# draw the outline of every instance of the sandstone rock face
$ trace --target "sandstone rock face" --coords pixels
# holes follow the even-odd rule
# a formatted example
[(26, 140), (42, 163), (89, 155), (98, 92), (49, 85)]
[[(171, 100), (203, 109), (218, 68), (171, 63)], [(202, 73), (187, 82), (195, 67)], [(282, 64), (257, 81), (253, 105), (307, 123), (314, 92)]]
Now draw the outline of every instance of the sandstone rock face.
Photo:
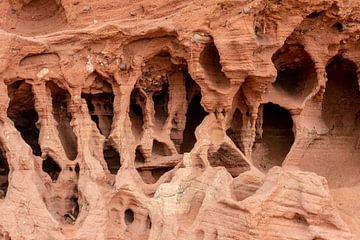
[(360, 238), (360, 101), (358, 67), (360, 60), (360, 7), (357, 0), (194, 0), (116, 1), (36, 0), (5, 0), (0, 2), (0, 206), (0, 239), (54, 239), (199, 240), (280, 240), (354, 240)]

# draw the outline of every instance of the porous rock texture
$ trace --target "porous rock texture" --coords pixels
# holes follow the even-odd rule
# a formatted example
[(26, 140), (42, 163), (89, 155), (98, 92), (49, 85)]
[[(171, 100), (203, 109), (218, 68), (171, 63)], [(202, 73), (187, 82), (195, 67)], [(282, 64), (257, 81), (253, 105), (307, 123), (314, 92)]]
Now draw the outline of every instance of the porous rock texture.
[(74, 0), (2, 0), (0, 4), (0, 231), (0, 239), (60, 239), (193, 240), (280, 240), (347, 240), (360, 238), (360, 100), (358, 68), (360, 61), (360, 7), (357, 0), (126, 0), (119, 1)]

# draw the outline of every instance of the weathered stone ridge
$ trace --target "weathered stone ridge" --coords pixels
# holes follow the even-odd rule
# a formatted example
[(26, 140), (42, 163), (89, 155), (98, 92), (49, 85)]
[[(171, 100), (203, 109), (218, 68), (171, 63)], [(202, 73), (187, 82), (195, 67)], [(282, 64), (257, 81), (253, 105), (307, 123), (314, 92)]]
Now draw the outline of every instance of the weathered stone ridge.
[(0, 0), (0, 192), (0, 239), (34, 239), (219, 240), (232, 239), (245, 240), (354, 240), (360, 238), (360, 134), (360, 99), (358, 66), (360, 62), (360, 6), (356, 0), (194, 0), (118, 1), (36, 0)]

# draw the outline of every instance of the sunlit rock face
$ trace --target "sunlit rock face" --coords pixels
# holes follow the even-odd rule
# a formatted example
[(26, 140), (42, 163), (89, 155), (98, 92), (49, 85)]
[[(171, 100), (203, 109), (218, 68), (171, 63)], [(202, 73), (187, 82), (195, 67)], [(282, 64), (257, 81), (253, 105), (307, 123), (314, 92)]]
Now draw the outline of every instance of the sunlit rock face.
[(360, 7), (357, 1), (310, 0), (174, 1), (128, 1), (10, 0), (0, 2), (0, 176), (0, 239), (175, 240), (280, 240), (354, 240), (360, 238), (360, 101), (358, 66), (360, 62)]

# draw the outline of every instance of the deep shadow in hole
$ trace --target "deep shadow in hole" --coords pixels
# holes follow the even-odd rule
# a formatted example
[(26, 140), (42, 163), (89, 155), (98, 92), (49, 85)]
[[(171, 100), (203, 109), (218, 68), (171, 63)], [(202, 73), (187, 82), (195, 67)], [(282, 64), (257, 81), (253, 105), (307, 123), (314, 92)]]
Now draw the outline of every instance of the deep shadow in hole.
[(155, 113), (155, 119), (157, 120), (163, 125), (168, 117), (169, 113), (168, 112), (168, 108), (169, 94), (168, 89), (169, 87), (167, 83), (165, 83), (164, 85), (163, 83), (162, 89), (160, 92), (154, 93), (153, 98)]
[(167, 172), (173, 169), (172, 167), (161, 167), (163, 168), (159, 168), (151, 170), (151, 174), (155, 180), (155, 182), (157, 182), (161, 176), (165, 174)]
[(121, 166), (121, 162), (120, 155), (118, 152), (110, 143), (106, 142), (104, 144), (103, 152), (104, 158), (107, 164), (108, 170), (109, 170), (111, 174), (117, 174), (117, 173)]
[(134, 219), (134, 213), (132, 209), (126, 209), (124, 213), (124, 218), (126, 225), (129, 225), (133, 223)]
[(153, 142), (152, 155), (169, 156), (171, 155), (171, 152), (170, 149), (166, 146), (167, 145), (156, 140), (153, 140)]
[(160, 178), (162, 176), (169, 171), (170, 171), (174, 168), (172, 167), (161, 167), (157, 168), (149, 170), (144, 170), (138, 169), (138, 171), (141, 177), (146, 184), (153, 184), (157, 182)]
[[(69, 203), (71, 207), (67, 213), (63, 216), (66, 223), (71, 224), (75, 224), (77, 218), (80, 212), (80, 206), (79, 208), (78, 198), (76, 195), (72, 195), (69, 200)], [(75, 190), (73, 191), (77, 193), (77, 189), (73, 189)]]
[(201, 94), (199, 91), (191, 100), (186, 115), (186, 122), (185, 129), (183, 133), (183, 141), (180, 147), (180, 152), (182, 153), (186, 152), (190, 152), (191, 150), (194, 146), (196, 141), (195, 132), (195, 131), (197, 127), (203, 120), (207, 113), (203, 108), (201, 105)]
[(229, 80), (222, 71), (222, 67), (220, 61), (220, 56), (218, 51), (215, 45), (211, 43), (211, 45), (205, 47), (203, 51), (201, 52), (199, 61), (210, 81), (218, 87), (222, 88), (226, 88), (230, 86), (230, 82)]
[(145, 158), (141, 151), (140, 146), (137, 146), (136, 150), (135, 151), (135, 162), (140, 163), (145, 163)]
[(108, 137), (111, 131), (111, 129), (113, 118), (113, 109), (114, 95), (111, 91), (111, 93), (107, 93), (91, 94), (83, 93), (82, 92), (81, 97), (86, 100), (91, 118), (96, 124), (97, 128), (99, 129), (100, 133), (106, 137)]
[(349, 135), (354, 134), (354, 130), (359, 129), (357, 122), (359, 115), (360, 107), (360, 96), (357, 73), (357, 67), (355, 63), (340, 56), (335, 56), (327, 66), (326, 69), (328, 80), (322, 103), (322, 117), (332, 134), (343, 135)]
[(254, 162), (259, 168), (267, 170), (274, 166), (281, 166), (294, 141), (293, 124), (292, 118), (290, 112), (276, 104), (268, 103), (262, 106), (262, 112), (263, 122), (262, 126), (257, 126), (263, 129), (262, 136), (260, 136), (254, 146), (254, 151), (261, 151), (261, 156)]
[(148, 214), (147, 221), (147, 228), (150, 229), (151, 229), (152, 225), (151, 219), (149, 215)]
[(274, 86), (283, 90), (292, 95), (297, 96), (305, 96), (309, 94), (312, 90), (316, 83), (316, 73), (315, 64), (308, 53), (305, 51), (303, 46), (299, 45), (292, 45), (286, 44), (281, 48), (272, 56), (272, 60), (277, 70), (277, 77)]
[(332, 29), (337, 31), (342, 32), (343, 30), (343, 24), (339, 22), (337, 22), (332, 25)]
[(7, 194), (8, 184), (8, 176), (10, 169), (9, 171), (9, 166), (4, 153), (0, 147), (0, 198), (5, 198), (6, 194)]
[(57, 181), (59, 175), (61, 171), (61, 167), (50, 157), (48, 157), (44, 160), (43, 161), (42, 166), (42, 170), (48, 174), (51, 178), (53, 182)]
[(70, 99), (70, 94), (66, 90), (62, 89), (52, 82), (48, 82), (46, 85), (49, 90), (50, 88), (52, 98), (53, 112), (54, 117), (58, 124), (57, 127), (59, 133), (59, 137), (64, 148), (65, 152), (67, 156), (70, 160), (74, 160), (77, 155), (77, 138), (73, 131), (73, 129), (70, 123), (72, 119), (70, 112), (68, 112), (68, 102)]
[(307, 18), (311, 19), (316, 18), (323, 14), (325, 12), (323, 11), (315, 11), (306, 16), (306, 18)]
[(242, 143), (241, 140), (242, 125), (243, 123), (242, 119), (242, 115), (239, 109), (236, 109), (233, 115), (230, 128), (226, 131), (227, 134), (232, 140), (239, 149), (244, 152), (244, 148)]
[(79, 177), (80, 169), (79, 163), (76, 163), (75, 170), (77, 177)]
[(134, 89), (131, 94), (129, 115), (131, 123), (131, 128), (133, 133), (135, 137), (140, 137), (141, 134), (143, 129), (144, 119), (143, 111), (141, 105), (145, 103), (145, 98), (143, 97), (138, 89)]
[(7, 112), (8, 116), (14, 123), (15, 127), (20, 133), (25, 142), (32, 148), (32, 153), (40, 157), (41, 153), (41, 149), (38, 142), (39, 138), (39, 130), (36, 126), (36, 122), (38, 121), (38, 115), (35, 109), (34, 102), (34, 96), (32, 92), (32, 85), (28, 84), (23, 81), (16, 81), (16, 82), (8, 86), (8, 93), (10, 100), (9, 106)]

